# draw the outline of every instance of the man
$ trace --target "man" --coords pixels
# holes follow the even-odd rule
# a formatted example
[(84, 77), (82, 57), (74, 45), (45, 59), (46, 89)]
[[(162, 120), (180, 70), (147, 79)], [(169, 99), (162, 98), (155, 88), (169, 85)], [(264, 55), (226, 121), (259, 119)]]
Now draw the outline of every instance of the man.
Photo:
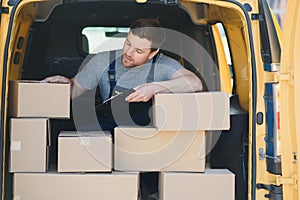
[[(72, 87), (71, 98), (75, 98), (83, 94), (88, 90), (92, 90), (99, 85), (101, 96), (103, 100), (110, 98), (116, 90), (120, 91), (132, 88), (136, 90), (125, 99), (129, 102), (148, 102), (156, 93), (165, 92), (193, 92), (202, 90), (203, 86), (199, 78), (191, 72), (181, 66), (179, 62), (158, 52), (165, 39), (165, 34), (158, 21), (154, 19), (139, 19), (131, 25), (129, 33), (124, 43), (122, 50), (118, 50), (109, 52), (102, 52), (94, 56), (75, 77), (71, 79), (61, 76), (54, 76), (44, 79), (45, 82), (70, 82)], [(142, 199), (151, 199), (151, 194), (150, 197), (147, 191), (153, 189), (149, 193), (155, 193), (157, 190), (157, 174), (141, 173), (141, 179)], [(112, 129), (117, 125), (107, 126), (101, 125), (103, 129)], [(152, 195), (154, 200), (158, 197)]]

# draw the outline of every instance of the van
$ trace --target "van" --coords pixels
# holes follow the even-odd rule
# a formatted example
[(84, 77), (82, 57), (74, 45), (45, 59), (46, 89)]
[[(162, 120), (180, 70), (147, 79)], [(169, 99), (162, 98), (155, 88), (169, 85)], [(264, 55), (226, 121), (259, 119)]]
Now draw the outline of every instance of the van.
[[(300, 111), (298, 105), (300, 88), (300, 71), (294, 66), (299, 65), (300, 29), (300, 19), (298, 13), (300, 2), (289, 0), (283, 37), (277, 22), (265, 0), (114, 0), (1, 0), (0, 15), (0, 79), (1, 93), (0, 140), (1, 180), (2, 186), (0, 190), (2, 199), (13, 199), (12, 186), (13, 175), (8, 172), (9, 144), (9, 132), (8, 97), (10, 80), (40, 80), (52, 75), (59, 74), (71, 78), (76, 74), (86, 60), (101, 50), (112, 48), (121, 48), (131, 23), (138, 18), (158, 18), (164, 28), (171, 32), (174, 37), (168, 37), (161, 50), (175, 59), (204, 80), (209, 91), (223, 91), (230, 94), (230, 129), (222, 132), (217, 141), (208, 135), (207, 142), (212, 143), (207, 159), (207, 164), (212, 168), (227, 168), (236, 175), (235, 194), (236, 199), (262, 200), (267, 198), (275, 200), (284, 199), (293, 200), (300, 199), (298, 179), (300, 172), (298, 160), (300, 141), (299, 137)], [(62, 128), (72, 130), (74, 126), (74, 118), (51, 121), (51, 139), (50, 164), (56, 164), (56, 147), (57, 135)]]

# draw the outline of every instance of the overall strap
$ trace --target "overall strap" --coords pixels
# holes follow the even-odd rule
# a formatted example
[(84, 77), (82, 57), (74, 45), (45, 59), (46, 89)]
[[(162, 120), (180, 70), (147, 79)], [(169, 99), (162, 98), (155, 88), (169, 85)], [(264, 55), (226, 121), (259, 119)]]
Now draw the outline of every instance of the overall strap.
[(109, 97), (111, 97), (114, 89), (116, 85), (116, 74), (115, 76), (116, 72), (115, 70), (116, 58), (116, 51), (110, 51), (110, 61), (109, 61), (110, 63), (108, 73), (109, 82), (110, 86), (110, 90)]
[(151, 66), (151, 68), (148, 75), (146, 81), (148, 82), (146, 83), (154, 82), (154, 73), (155, 63), (158, 56), (158, 54), (156, 54), (153, 58)]

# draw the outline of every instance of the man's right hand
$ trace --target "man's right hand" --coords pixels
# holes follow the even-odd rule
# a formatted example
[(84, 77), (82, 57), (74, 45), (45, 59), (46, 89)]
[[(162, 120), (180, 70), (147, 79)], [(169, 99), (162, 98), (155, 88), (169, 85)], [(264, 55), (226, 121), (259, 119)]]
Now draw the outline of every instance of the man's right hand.
[(54, 75), (56, 76), (51, 76), (46, 78), (41, 81), (42, 82), (46, 82), (44, 83), (51, 82), (49, 83), (53, 82), (64, 83), (68, 83), (72, 84), (72, 82), (69, 78), (59, 75)]
[(44, 79), (40, 82), (49, 82), (66, 83), (70, 83), (71, 85), (71, 98), (73, 99), (88, 91), (79, 84), (77, 82), (75, 78), (70, 79), (66, 77), (59, 75), (54, 75), (56, 76), (51, 76)]

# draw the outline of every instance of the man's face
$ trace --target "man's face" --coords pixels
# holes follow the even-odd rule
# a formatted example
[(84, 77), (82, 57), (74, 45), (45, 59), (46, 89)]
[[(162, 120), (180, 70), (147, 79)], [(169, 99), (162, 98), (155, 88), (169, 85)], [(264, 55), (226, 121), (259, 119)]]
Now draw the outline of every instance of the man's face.
[(142, 65), (148, 61), (148, 60), (153, 58), (157, 53), (157, 51), (151, 51), (151, 46), (152, 42), (144, 38), (141, 38), (135, 35), (130, 32), (127, 37), (124, 43), (122, 53), (123, 54), (122, 59), (122, 63), (125, 67), (129, 68), (138, 66)]

